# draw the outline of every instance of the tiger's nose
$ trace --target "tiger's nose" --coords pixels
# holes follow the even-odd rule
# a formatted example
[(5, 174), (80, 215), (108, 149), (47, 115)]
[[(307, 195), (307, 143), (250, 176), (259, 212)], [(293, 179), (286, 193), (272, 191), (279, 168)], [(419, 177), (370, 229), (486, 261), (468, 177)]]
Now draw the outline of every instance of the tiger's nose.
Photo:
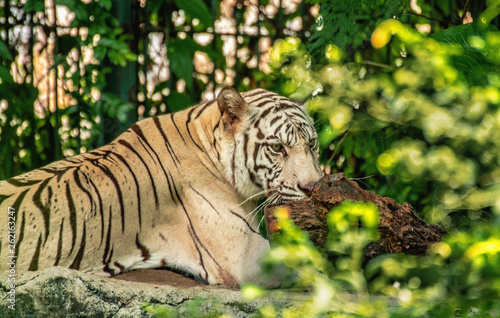
[(299, 189), (303, 192), (308, 196), (312, 196), (311, 195), (314, 189), (315, 182), (304, 183), (300, 182), (298, 184)]

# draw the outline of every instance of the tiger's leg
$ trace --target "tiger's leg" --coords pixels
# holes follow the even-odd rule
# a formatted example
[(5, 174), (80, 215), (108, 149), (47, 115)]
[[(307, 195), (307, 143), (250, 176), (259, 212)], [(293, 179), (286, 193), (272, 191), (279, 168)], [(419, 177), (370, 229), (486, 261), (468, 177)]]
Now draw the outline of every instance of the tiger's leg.
[(258, 228), (258, 218), (248, 213), (252, 208), (240, 206), (236, 200), (218, 198), (219, 192), (210, 191), (210, 188), (206, 187), (202, 190), (191, 187), (190, 191), (185, 192), (185, 197), (192, 199), (185, 201), (187, 221), (191, 246), (197, 259), (197, 263), (201, 268), (201, 276), (206, 278), (209, 283), (219, 283), (229, 285), (240, 285), (247, 281), (273, 287), (279, 286), (279, 280), (262, 276), (260, 262), (263, 255), (270, 247), (269, 242), (260, 235)]

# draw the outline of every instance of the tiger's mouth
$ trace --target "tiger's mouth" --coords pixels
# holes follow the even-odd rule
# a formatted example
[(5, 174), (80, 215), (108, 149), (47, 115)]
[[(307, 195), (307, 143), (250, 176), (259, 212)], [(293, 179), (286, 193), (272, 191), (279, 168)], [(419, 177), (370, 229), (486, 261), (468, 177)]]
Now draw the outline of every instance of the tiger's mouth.
[(266, 192), (266, 201), (268, 201), (268, 204), (275, 204), (284, 203), (292, 201), (299, 201), (308, 198), (308, 197), (303, 194), (292, 193), (288, 193), (273, 189)]

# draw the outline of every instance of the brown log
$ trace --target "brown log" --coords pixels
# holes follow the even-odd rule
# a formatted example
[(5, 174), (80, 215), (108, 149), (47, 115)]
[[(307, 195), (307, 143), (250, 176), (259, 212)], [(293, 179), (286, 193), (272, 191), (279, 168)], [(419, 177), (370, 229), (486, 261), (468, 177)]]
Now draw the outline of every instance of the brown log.
[(279, 208), (285, 208), (291, 218), (299, 227), (308, 232), (311, 240), (316, 246), (325, 247), (328, 234), (326, 218), (329, 211), (345, 200), (353, 201), (374, 202), (378, 208), (380, 213), (380, 223), (378, 228), (380, 235), (380, 240), (369, 244), (365, 251), (366, 260), (382, 254), (404, 253), (414, 255), (424, 255), (430, 245), (440, 241), (445, 232), (438, 227), (427, 223), (417, 215), (410, 204), (406, 203), (400, 205), (390, 198), (380, 196), (371, 191), (364, 190), (355, 182), (349, 179), (342, 173), (325, 176), (317, 182), (310, 198), (300, 201), (294, 201), (283, 204), (268, 205), (265, 209), (265, 215), (268, 237), (280, 232), (274, 212)]

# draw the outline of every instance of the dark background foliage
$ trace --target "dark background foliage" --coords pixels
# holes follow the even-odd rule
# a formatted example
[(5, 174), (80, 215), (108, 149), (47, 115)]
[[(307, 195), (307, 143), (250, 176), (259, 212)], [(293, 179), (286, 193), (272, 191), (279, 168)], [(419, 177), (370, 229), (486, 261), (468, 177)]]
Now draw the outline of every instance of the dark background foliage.
[[(213, 96), (220, 86), (229, 85), (245, 91), (259, 86), (282, 93), (284, 80), (280, 74), (268, 72), (265, 57), (269, 46), (262, 45), (263, 40), (271, 44), (278, 39), (293, 36), (301, 38), (316, 61), (320, 62), (326, 46), (333, 43), (345, 51), (346, 62), (368, 66), (368, 71), (383, 71), (390, 58), (389, 50), (374, 50), (370, 44), (370, 36), (376, 25), (387, 18), (394, 17), (411, 24), (429, 24), (433, 33), (461, 23), (468, 14), (474, 19), (486, 9), (486, 1), (434, 1), (420, 3), (421, 12), (417, 14), (408, 1), (399, 0), (373, 1), (306, 1), (288, 6), (285, 1), (222, 1), (107, 0), (101, 1), (59, 0), (41, 2), (36, 0), (3, 0), (0, 7), (0, 67), (2, 111), (0, 142), (0, 179), (11, 177), (70, 155), (90, 150), (109, 142), (138, 119), (181, 109)], [(374, 165), (357, 161), (358, 157), (368, 158), (372, 148), (387, 146), (387, 139), (366, 135), (367, 145), (359, 148), (349, 136), (334, 141), (344, 143), (343, 156), (339, 159), (340, 152), (324, 153), (328, 164), (336, 163), (337, 168), (353, 173), (352, 177), (364, 177), (374, 173)], [(211, 65), (203, 70), (195, 69), (194, 56), (201, 53), (205, 54)], [(203, 44), (196, 40), (198, 36), (209, 37)], [(220, 24), (224, 18), (230, 26)], [(364, 164), (366, 169), (358, 168)]]

